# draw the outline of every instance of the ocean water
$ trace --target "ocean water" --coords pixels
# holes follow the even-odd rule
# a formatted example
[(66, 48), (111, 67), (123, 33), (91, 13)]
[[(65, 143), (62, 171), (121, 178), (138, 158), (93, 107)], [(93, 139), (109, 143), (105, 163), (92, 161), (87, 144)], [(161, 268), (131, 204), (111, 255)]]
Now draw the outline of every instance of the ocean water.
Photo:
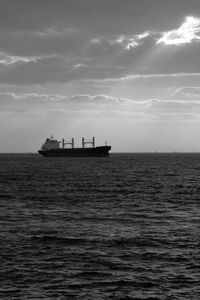
[(200, 154), (153, 154), (113, 154), (108, 158), (44, 158), (37, 155), (0, 155), (0, 299), (93, 299), (174, 300), (200, 300)]

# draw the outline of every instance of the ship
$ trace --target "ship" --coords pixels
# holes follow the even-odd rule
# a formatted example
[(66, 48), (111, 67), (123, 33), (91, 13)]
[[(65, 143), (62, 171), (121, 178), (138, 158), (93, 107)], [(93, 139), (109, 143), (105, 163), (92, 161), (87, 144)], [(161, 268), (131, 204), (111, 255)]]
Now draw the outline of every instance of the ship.
[(82, 136), (82, 147), (78, 148), (74, 147), (74, 138), (73, 138), (69, 141), (65, 141), (62, 137), (62, 141), (57, 140), (52, 136), (49, 137), (51, 138), (47, 138), (45, 142), (38, 151), (39, 154), (45, 157), (104, 157), (109, 156), (109, 151), (111, 150), (111, 146), (108, 146), (106, 141), (104, 146), (95, 146), (95, 137), (94, 137), (90, 140), (85, 140), (84, 136), (83, 138)]

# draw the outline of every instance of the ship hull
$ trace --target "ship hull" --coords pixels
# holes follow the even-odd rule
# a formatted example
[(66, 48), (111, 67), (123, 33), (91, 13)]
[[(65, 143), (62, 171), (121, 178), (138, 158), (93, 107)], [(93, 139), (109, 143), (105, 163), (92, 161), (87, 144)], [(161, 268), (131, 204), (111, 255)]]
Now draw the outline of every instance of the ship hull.
[(43, 150), (39, 150), (38, 153), (45, 157), (104, 157), (109, 156), (109, 152), (111, 149), (111, 147), (109, 146), (100, 146), (102, 147), (88, 148), (72, 148), (74, 149), (68, 148), (64, 149), (60, 148), (59, 149)]

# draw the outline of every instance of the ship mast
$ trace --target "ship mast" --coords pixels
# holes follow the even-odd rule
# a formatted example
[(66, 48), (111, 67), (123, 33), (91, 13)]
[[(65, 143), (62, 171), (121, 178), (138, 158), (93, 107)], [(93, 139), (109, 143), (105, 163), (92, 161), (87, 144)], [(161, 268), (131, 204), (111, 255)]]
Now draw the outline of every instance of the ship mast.
[(86, 140), (86, 142), (84, 137), (82, 137), (82, 148), (85, 148), (85, 145), (89, 144), (92, 145), (92, 148), (95, 148), (95, 137), (92, 137), (92, 140)]
[(65, 145), (71, 145), (72, 150), (74, 147), (74, 138), (70, 139), (72, 140), (70, 141), (65, 142), (64, 138), (62, 138), (62, 149), (66, 148), (65, 147)]

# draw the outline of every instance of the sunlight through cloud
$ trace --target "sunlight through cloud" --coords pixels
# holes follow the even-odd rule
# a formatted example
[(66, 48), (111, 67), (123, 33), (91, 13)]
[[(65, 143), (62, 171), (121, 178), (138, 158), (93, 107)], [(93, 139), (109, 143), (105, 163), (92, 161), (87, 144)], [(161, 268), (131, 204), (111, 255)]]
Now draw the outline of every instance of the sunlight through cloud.
[(166, 44), (167, 45), (178, 45), (192, 42), (192, 40), (200, 40), (200, 18), (196, 18), (192, 16), (188, 16), (187, 18), (186, 16), (185, 22), (177, 29), (166, 32), (164, 32), (162, 37), (157, 41), (157, 44), (162, 43)]

